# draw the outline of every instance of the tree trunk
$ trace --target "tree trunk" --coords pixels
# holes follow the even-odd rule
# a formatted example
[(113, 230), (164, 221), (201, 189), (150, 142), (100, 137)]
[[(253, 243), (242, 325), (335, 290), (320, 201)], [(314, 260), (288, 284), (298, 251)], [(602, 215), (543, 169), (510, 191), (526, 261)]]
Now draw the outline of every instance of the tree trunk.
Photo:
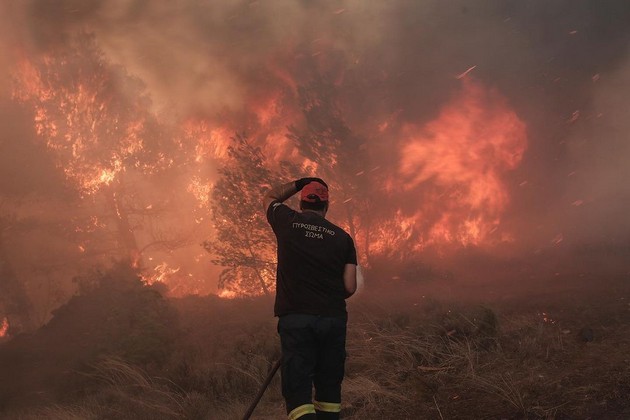
[(115, 221), (118, 235), (119, 244), (125, 251), (133, 268), (138, 268), (142, 267), (142, 261), (141, 256), (135, 235), (127, 214), (122, 205), (121, 197), (115, 189), (110, 187), (105, 194), (107, 202), (113, 212), (113, 216)]
[[(257, 268), (252, 267), (254, 270), (259, 280), (262, 289), (265, 295), (265, 296), (269, 296), (270, 293), (264, 281), (264, 279)], [(255, 261), (256, 257), (255, 254), (254, 254), (248, 239), (247, 246), (251, 256)]]
[(270, 294), (269, 290), (265, 284), (264, 280), (260, 273), (258, 269), (254, 269), (259, 280), (265, 296), (269, 296)]

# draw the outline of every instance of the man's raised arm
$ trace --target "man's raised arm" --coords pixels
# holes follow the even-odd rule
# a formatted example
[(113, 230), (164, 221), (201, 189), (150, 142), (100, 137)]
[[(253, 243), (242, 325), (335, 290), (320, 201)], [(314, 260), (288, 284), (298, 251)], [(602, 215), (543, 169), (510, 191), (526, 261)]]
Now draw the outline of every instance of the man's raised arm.
[(320, 178), (302, 178), (300, 179), (273, 187), (264, 195), (263, 200), (264, 211), (266, 212), (273, 201), (283, 202), (301, 190), (304, 186), (313, 181), (316, 181), (326, 185)]
[(278, 201), (283, 202), (298, 192), (295, 181), (280, 185), (274, 186), (264, 195), (263, 200), (264, 211), (266, 212), (273, 201)]

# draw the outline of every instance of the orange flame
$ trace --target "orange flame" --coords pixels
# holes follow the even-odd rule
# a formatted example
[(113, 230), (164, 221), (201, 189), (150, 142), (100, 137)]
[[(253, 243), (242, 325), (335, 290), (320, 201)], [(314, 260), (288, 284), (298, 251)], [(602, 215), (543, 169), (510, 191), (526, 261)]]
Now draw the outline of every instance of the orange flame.
[(233, 299), (237, 297), (238, 297), (238, 293), (234, 291), (226, 289), (221, 289), (219, 293), (218, 294), (219, 297), (226, 299)]
[(168, 279), (180, 271), (180, 267), (175, 268), (171, 268), (166, 262), (162, 262), (153, 268), (153, 273), (149, 274), (142, 275), (142, 279), (148, 284), (153, 284), (157, 282), (168, 283)]
[(189, 148), (184, 142), (191, 142), (195, 144), (195, 162), (201, 163), (207, 160), (226, 158), (231, 136), (235, 133), (227, 127), (211, 127), (207, 121), (203, 120), (190, 119), (184, 123), (182, 128), (184, 133), (185, 138), (179, 140), (181, 149), (187, 150)]
[(4, 317), (1, 324), (0, 325), (0, 338), (2, 338), (6, 336), (8, 332), (9, 326), (8, 318), (6, 317)]
[[(33, 63), (27, 60), (22, 61), (16, 74), (16, 84), (13, 94), (14, 98), (23, 102), (30, 102), (33, 107), (35, 128), (37, 133), (46, 143), (47, 148), (55, 152), (58, 158), (58, 166), (62, 168), (67, 178), (77, 184), (83, 194), (88, 195), (96, 193), (100, 188), (111, 184), (125, 168), (125, 160), (144, 150), (144, 145), (141, 134), (144, 127), (143, 119), (125, 122), (126, 126), (119, 127), (118, 115), (108, 115), (109, 97), (103, 89), (108, 82), (109, 75), (99, 73), (75, 80), (69, 85), (54, 85), (55, 81), (46, 80), (44, 74), (48, 71), (55, 71), (60, 64), (55, 62), (52, 57), (43, 57), (39, 64), (45, 69), (44, 73)], [(168, 166), (168, 162), (157, 162), (163, 166)], [(112, 139), (116, 139), (113, 144), (105, 144)]]
[(447, 104), (435, 119), (422, 127), (408, 125), (402, 130), (406, 139), (403, 149), (399, 172), (405, 179), (406, 195), (418, 197), (422, 206), (414, 215), (416, 226), (422, 225), (426, 235), (421, 245), (442, 244), (478, 245), (487, 240), (500, 224), (501, 217), (509, 202), (509, 194), (502, 179), (507, 171), (515, 169), (521, 161), (527, 144), (525, 125), (497, 92), (483, 88), (480, 84), (464, 79), (460, 97)]
[[(430, 245), (481, 245), (509, 237), (496, 234), (510, 199), (504, 180), (506, 173), (520, 165), (527, 143), (525, 126), (500, 94), (469, 79), (472, 67), (458, 76), (463, 86), (458, 96), (444, 106), (435, 119), (422, 126), (409, 124), (402, 128), (401, 158), (396, 172), (404, 178), (405, 205), (411, 201), (420, 203), (412, 210), (404, 205), (370, 224), (372, 228), (370, 249), (375, 254), (390, 254), (402, 243), (409, 243), (408, 252), (418, 252)], [(132, 158), (145, 150), (142, 136), (146, 120), (141, 118), (122, 121), (116, 113), (110, 98), (98, 90), (107, 82), (107, 74), (96, 74), (91, 78), (57, 86), (45, 78), (45, 70), (59, 64), (46, 57), (39, 63), (23, 62), (14, 96), (19, 100), (32, 102), (35, 128), (51, 152), (55, 154), (68, 179), (78, 184), (84, 194), (94, 194), (134, 167), (148, 173), (159, 167), (168, 167), (174, 163), (173, 157), (163, 153), (149, 165)], [(235, 132), (247, 129), (247, 134), (263, 151), (271, 165), (281, 160), (288, 160), (316, 170), (318, 165), (304, 158), (286, 134), (288, 127), (300, 119), (299, 110), (295, 103), (296, 83), (286, 71), (277, 69), (274, 73), (281, 85), (264, 89), (249, 104), (244, 123), (228, 122), (215, 123), (193, 116), (181, 125), (183, 136), (177, 140), (180, 151), (187, 155), (187, 161), (198, 164), (196, 175), (191, 175), (188, 190), (196, 199), (200, 215), (197, 223), (205, 219), (200, 214), (208, 210), (212, 185), (202, 165), (226, 159)], [(172, 268), (163, 262), (144, 278), (147, 283), (177, 281), (179, 268)], [(389, 119), (378, 126), (380, 133), (389, 132), (400, 114), (397, 110)], [(394, 195), (399, 184), (383, 178), (381, 183), (383, 192)], [(241, 289), (237, 284), (234, 290), (222, 290), (221, 297), (236, 297)], [(80, 229), (87, 232), (95, 230), (101, 224), (95, 216), (93, 223)], [(333, 152), (327, 163), (333, 168), (337, 163), (337, 157)], [(264, 278), (271, 282), (273, 272)], [(82, 243), (79, 248), (83, 253), (86, 247)], [(350, 203), (352, 196), (342, 203)], [(365, 170), (376, 171), (379, 167)]]

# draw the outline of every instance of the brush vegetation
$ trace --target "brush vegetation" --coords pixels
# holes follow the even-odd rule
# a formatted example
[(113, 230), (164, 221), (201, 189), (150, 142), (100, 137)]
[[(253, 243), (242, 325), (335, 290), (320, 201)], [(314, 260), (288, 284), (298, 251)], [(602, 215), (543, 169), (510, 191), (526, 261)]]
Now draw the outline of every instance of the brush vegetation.
[[(343, 392), (342, 417), (350, 419), (525, 419), (630, 418), (629, 293), (623, 281), (601, 293), (578, 288), (560, 294), (508, 295), (488, 301), (436, 292), (431, 296), (420, 284), (391, 292), (383, 289), (353, 297), (349, 305), (348, 357)], [(157, 288), (144, 285), (135, 272), (121, 265), (107, 272), (96, 272), (82, 280), (82, 292), (56, 311), (50, 323), (32, 335), (16, 337), (0, 346), (0, 366), (3, 376), (0, 386), (0, 416), (9, 419), (241, 419), (280, 353), (271, 298), (222, 300), (212, 296), (169, 299), (162, 296)], [(256, 419), (285, 419), (279, 379), (276, 375), (252, 417)]]

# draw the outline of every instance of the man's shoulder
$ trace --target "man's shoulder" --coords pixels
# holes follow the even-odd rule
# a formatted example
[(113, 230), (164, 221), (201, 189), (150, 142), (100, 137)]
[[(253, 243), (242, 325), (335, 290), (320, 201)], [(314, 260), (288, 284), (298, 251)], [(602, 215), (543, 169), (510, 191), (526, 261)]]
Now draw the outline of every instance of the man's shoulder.
[(280, 206), (284, 206), (288, 207), (287, 205), (279, 201), (275, 200), (269, 204), (268, 210), (274, 210), (278, 207)]
[(296, 214), (296, 211), (284, 203), (277, 200), (273, 200), (269, 205), (267, 212), (267, 218), (269, 223), (273, 225), (277, 222), (282, 221), (286, 219), (291, 218)]

